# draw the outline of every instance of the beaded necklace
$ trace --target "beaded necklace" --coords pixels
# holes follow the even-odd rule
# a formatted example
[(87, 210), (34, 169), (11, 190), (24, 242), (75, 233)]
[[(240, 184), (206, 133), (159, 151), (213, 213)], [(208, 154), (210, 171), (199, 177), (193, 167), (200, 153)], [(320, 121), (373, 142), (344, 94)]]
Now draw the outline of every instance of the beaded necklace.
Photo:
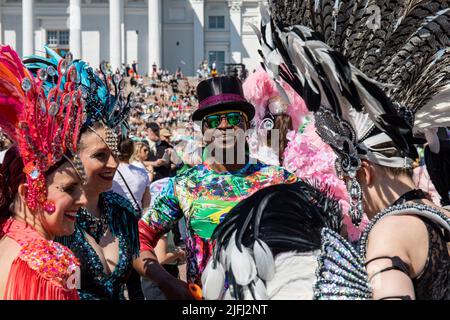
[[(120, 220), (127, 216), (133, 217), (131, 204), (126, 199), (111, 192), (100, 194), (100, 207), (102, 211), (101, 219), (94, 217), (86, 210), (80, 210), (77, 217), (77, 227), (72, 247), (82, 258), (85, 264), (84, 266), (85, 272), (90, 273), (89, 280), (94, 282), (98, 290), (103, 290), (103, 296), (97, 296), (89, 290), (82, 288), (79, 292), (81, 299), (96, 299), (100, 298), (117, 299), (124, 299), (123, 293), (126, 276), (131, 268), (132, 258), (135, 254), (137, 238), (127, 233), (127, 223), (119, 223)], [(103, 265), (99, 257), (95, 251), (85, 238), (83, 234), (83, 230), (95, 238), (97, 244), (108, 228), (109, 226), (114, 237), (118, 238), (119, 246), (119, 259), (114, 269), (110, 274), (105, 273)]]
[(81, 228), (87, 232), (98, 242), (105, 234), (110, 226), (110, 218), (111, 220), (109, 209), (107, 211), (108, 205), (103, 197), (102, 199), (102, 204), (100, 207), (102, 211), (100, 218), (93, 216), (86, 208), (82, 207), (79, 211), (77, 215), (77, 223)]

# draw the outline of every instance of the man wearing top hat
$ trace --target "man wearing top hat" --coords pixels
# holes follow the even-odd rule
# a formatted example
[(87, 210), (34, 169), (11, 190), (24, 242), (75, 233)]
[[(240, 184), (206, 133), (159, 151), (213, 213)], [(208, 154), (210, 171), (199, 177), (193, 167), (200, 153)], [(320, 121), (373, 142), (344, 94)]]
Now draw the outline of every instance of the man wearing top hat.
[[(167, 232), (182, 217), (186, 218), (187, 237), (186, 241), (187, 283), (201, 285), (201, 275), (211, 254), (212, 244), (210, 239), (215, 228), (235, 205), (258, 190), (275, 184), (292, 183), (297, 180), (296, 176), (279, 167), (266, 165), (249, 158), (246, 153), (245, 134), (255, 113), (255, 108), (244, 97), (240, 80), (234, 77), (223, 76), (207, 79), (197, 85), (198, 108), (193, 114), (193, 120), (201, 124), (204, 141), (209, 142), (208, 149), (202, 163), (170, 179), (169, 183), (155, 200), (153, 207), (145, 213), (139, 223), (141, 258), (137, 267), (142, 275), (149, 278), (158, 284), (168, 299), (179, 299), (191, 297), (185, 283), (172, 277), (158, 263), (153, 251), (159, 238)], [(245, 148), (242, 153), (242, 144)]]

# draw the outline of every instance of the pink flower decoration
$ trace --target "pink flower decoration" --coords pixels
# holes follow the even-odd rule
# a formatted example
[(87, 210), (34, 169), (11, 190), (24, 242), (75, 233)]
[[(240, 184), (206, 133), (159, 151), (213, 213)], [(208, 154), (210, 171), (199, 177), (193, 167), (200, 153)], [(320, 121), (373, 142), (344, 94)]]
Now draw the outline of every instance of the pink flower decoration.
[(336, 156), (330, 147), (322, 141), (315, 131), (315, 127), (313, 121), (306, 126), (304, 133), (289, 132), (287, 138), (289, 142), (284, 153), (284, 161), (283, 165), (288, 171), (292, 172), (303, 180), (311, 181), (317, 184), (323, 192), (328, 189), (332, 196), (339, 201), (343, 211), (343, 222), (347, 229), (349, 240), (353, 242), (358, 240), (369, 221), (365, 214), (360, 225), (357, 229), (352, 223), (348, 213), (349, 207), (348, 199), (349, 199), (345, 183), (336, 176), (334, 163), (335, 163)]
[[(262, 120), (266, 112), (268, 101), (273, 97), (280, 96), (275, 83), (265, 71), (261, 68), (260, 68), (248, 77), (243, 84), (244, 95), (248, 101), (254, 105), (256, 110), (255, 117), (256, 123), (259, 124)], [(287, 113), (292, 119), (294, 131), (297, 131), (302, 122), (304, 116), (308, 114), (308, 111), (302, 98), (286, 83), (282, 82), (282, 86), (289, 98), (291, 104), (288, 107)]]

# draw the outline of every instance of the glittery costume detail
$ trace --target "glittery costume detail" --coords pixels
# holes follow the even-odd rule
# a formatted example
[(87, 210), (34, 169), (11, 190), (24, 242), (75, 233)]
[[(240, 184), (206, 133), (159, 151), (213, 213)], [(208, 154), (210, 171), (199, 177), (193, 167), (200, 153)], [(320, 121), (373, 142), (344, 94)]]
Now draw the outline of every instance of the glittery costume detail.
[[(79, 293), (81, 300), (108, 300), (125, 299), (124, 295), (125, 283), (132, 268), (132, 260), (137, 257), (139, 250), (139, 246), (137, 224), (138, 221), (134, 214), (134, 210), (130, 202), (122, 196), (112, 192), (105, 192), (100, 195), (100, 205), (102, 212), (102, 218), (100, 219), (94, 217), (82, 207), (77, 214), (76, 230), (72, 236), (59, 238), (57, 240), (70, 248), (81, 262), (81, 287)], [(119, 259), (113, 271), (109, 274), (105, 273), (103, 265), (99, 257), (86, 238), (86, 233), (93, 237), (98, 244), (100, 239), (105, 233), (108, 226), (114, 237), (118, 239), (119, 245)]]
[[(21, 62), (16, 52), (8, 46), (0, 46), (0, 126), (16, 143), (24, 165), (23, 171), (26, 175), (27, 188), (26, 201), (28, 207), (32, 210), (42, 208), (50, 213), (55, 211), (55, 205), (47, 200), (47, 194), (45, 172), (62, 158), (64, 154), (75, 155), (81, 123), (84, 104), (80, 91), (74, 87), (79, 75), (74, 68), (68, 68), (68, 60), (60, 60), (57, 66), (38, 70), (36, 76), (32, 75)], [(57, 85), (45, 94), (43, 86), (50, 74), (57, 75), (59, 80)], [(64, 78), (65, 86), (60, 84)]]
[[(113, 152), (115, 156), (119, 156), (118, 145), (118, 139), (119, 135), (126, 136), (128, 129), (127, 119), (130, 111), (134, 104), (134, 93), (124, 96), (125, 80), (116, 74), (111, 77), (109, 77), (105, 62), (100, 65), (100, 73), (96, 73), (92, 67), (86, 62), (82, 60), (74, 60), (69, 64), (79, 73), (79, 80), (76, 86), (81, 91), (86, 103), (86, 118), (83, 125), (90, 127), (96, 122), (101, 122), (105, 127), (106, 131), (104, 140), (107, 145)], [(35, 73), (38, 69), (49, 66), (55, 66), (61, 61), (62, 57), (52, 49), (45, 47), (46, 53), (51, 58), (45, 58), (38, 56), (32, 56), (24, 58), (24, 63), (31, 72)], [(54, 87), (56, 81), (46, 81), (44, 85), (47, 91)], [(113, 90), (114, 94), (109, 93)]]
[(314, 299), (321, 300), (350, 300), (371, 299), (372, 294), (368, 284), (368, 279), (366, 271), (364, 267), (364, 262), (357, 252), (348, 242), (335, 232), (325, 227), (322, 232), (322, 245), (321, 252), (318, 258), (318, 267), (316, 271), (316, 281), (314, 289)]
[(21, 247), (19, 254), (12, 264), (5, 293), (5, 299), (78, 299), (78, 295), (76, 289), (76, 273), (79, 268), (79, 261), (68, 248), (56, 242), (44, 239), (37, 231), (24, 223), (11, 218), (5, 222), (3, 229), (4, 235), (16, 241)]
[(357, 253), (346, 240), (331, 230), (324, 229), (322, 233), (322, 251), (319, 257), (319, 266), (316, 274), (315, 299), (371, 299), (367, 273), (364, 266), (368, 236), (374, 225), (384, 217), (395, 215), (415, 215), (422, 219), (426, 226), (429, 234), (429, 251), (426, 264), (420, 277), (412, 279), (416, 294), (416, 299), (421, 300), (433, 299), (431, 300), (449, 299), (450, 295), (449, 285), (450, 281), (450, 258), (446, 246), (446, 239), (442, 230), (450, 231), (450, 219), (443, 213), (431, 207), (413, 202), (389, 207), (377, 214), (369, 223), (360, 240), (359, 252)]
[(450, 256), (447, 248), (447, 244), (450, 240), (449, 236), (450, 232), (450, 218), (438, 210), (423, 204), (413, 203), (408, 203), (390, 207), (382, 211), (373, 218), (361, 237), (360, 250), (365, 257), (369, 233), (378, 221), (387, 216), (404, 215), (413, 215), (419, 217), (426, 226), (428, 234), (429, 248), (427, 257), (427, 261), (419, 277), (412, 279), (417, 300), (446, 300), (450, 299)]

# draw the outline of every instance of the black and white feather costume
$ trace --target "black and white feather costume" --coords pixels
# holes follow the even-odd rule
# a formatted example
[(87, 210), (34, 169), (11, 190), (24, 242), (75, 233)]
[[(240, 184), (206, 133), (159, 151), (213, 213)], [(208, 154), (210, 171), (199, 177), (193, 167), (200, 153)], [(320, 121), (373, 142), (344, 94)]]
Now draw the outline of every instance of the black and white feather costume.
[[(256, 30), (262, 46), (260, 53), (267, 72), (276, 80), (282, 79), (289, 83), (304, 99), (309, 109), (315, 113), (317, 133), (339, 156), (336, 169), (354, 180), (362, 158), (381, 165), (396, 168), (410, 168), (413, 160), (417, 155), (414, 144), (425, 137), (431, 147), (439, 149), (436, 133), (437, 128), (450, 127), (450, 2), (446, 0), (317, 0), (292, 1), (278, 0), (271, 3), (271, 15), (263, 8), (261, 30)], [(317, 273), (316, 297), (326, 299), (347, 297), (349, 291), (365, 292), (365, 286), (359, 287), (358, 281), (346, 282), (328, 275), (349, 274), (344, 268), (335, 267), (330, 270), (331, 263), (320, 264)], [(436, 222), (445, 230), (450, 231), (450, 219), (438, 211), (423, 205), (414, 204), (390, 207), (377, 215), (378, 219), (390, 215), (412, 214), (425, 217)], [(318, 259), (327, 259), (347, 246), (346, 242), (337, 234), (324, 228), (322, 251)], [(358, 256), (342, 254), (343, 261), (359, 265), (364, 258), (368, 235), (377, 218), (365, 231)], [(349, 195), (354, 185), (349, 183)], [(392, 156), (385, 156), (391, 150)]]
[[(261, 31), (257, 31), (262, 45), (261, 54), (266, 69), (276, 80), (281, 78), (288, 82), (304, 99), (309, 109), (321, 115), (328, 121), (332, 117), (349, 122), (356, 136), (354, 145), (361, 155), (374, 144), (363, 144), (364, 140), (381, 132), (388, 136), (402, 153), (402, 157), (414, 158), (418, 155), (412, 145), (415, 141), (411, 135), (423, 137), (426, 129), (450, 126), (450, 3), (446, 0), (319, 0), (289, 1), (279, 0), (271, 3), (272, 15), (263, 9)], [(386, 159), (378, 159), (380, 164), (398, 167), (400, 162)], [(331, 126), (332, 133), (320, 132), (323, 138), (334, 140), (330, 135), (340, 130)], [(334, 141), (334, 148), (342, 147), (340, 141)], [(387, 137), (377, 139), (381, 144), (388, 141)], [(354, 138), (350, 132), (349, 139)]]
[[(339, 279), (347, 299), (370, 299), (370, 290), (367, 284), (367, 277), (362, 262), (351, 246), (344, 243), (338, 248), (335, 244), (334, 238), (338, 237), (341, 224), (341, 212), (337, 202), (305, 181), (292, 184), (277, 185), (262, 189), (240, 203), (231, 210), (224, 221), (218, 225), (213, 235), (216, 241), (212, 256), (209, 261), (202, 276), (203, 293), (204, 299), (228, 299), (247, 300), (288, 299), (293, 300), (321, 298), (326, 288), (330, 288), (329, 279)], [(336, 268), (327, 268), (325, 277), (320, 281), (316, 281), (317, 276), (322, 274), (323, 266), (343, 264), (348, 267), (345, 272)], [(328, 289), (331, 296), (333, 291)]]
[(437, 128), (450, 126), (450, 3), (445, 0), (305, 0), (301, 1), (271, 1), (272, 16), (267, 9), (262, 9), (261, 30), (255, 30), (260, 40), (263, 65), (268, 73), (277, 81), (284, 79), (305, 101), (307, 106), (315, 115), (317, 132), (326, 143), (330, 145), (339, 156), (336, 166), (339, 173), (351, 178), (348, 183), (352, 216), (359, 216), (362, 210), (359, 185), (354, 178), (363, 158), (383, 166), (398, 168), (411, 168), (413, 161), (418, 156), (414, 144), (428, 140), (435, 150), (440, 149), (436, 133)]

